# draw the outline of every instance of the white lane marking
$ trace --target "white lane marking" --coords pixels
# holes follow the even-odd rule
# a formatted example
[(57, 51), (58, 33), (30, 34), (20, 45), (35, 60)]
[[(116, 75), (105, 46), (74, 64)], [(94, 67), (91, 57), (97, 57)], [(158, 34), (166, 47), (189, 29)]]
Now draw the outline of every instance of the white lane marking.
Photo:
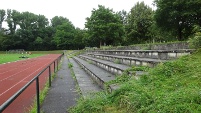
[[(1, 82), (9, 78), (22, 72), (29, 69), (30, 68), (34, 67), (32, 66), (30, 67), (29, 67), (25, 69), (14, 74), (5, 78), (0, 80), (0, 82)], [(37, 65), (36, 63), (34, 66)], [(39, 64), (39, 63), (38, 62), (38, 64)]]
[[(17, 68), (14, 68), (10, 70), (0, 73), (1, 74), (3, 74), (7, 72), (11, 71), (15, 69), (17, 69), (20, 67), (15, 67)], [(19, 68), (25, 67), (28, 65), (31, 65), (29, 64), (25, 65), (23, 65), (22, 67)], [(38, 63), (34, 65), (32, 65), (32, 67), (40, 63), (41, 62)], [(28, 68), (24, 69), (26, 70)], [(10, 68), (9, 66), (8, 68)]]
[(11, 87), (0, 94), (0, 96), (1, 96), (16, 86), (20, 83), (22, 82), (27, 78), (39, 70), (44, 66), (48, 64), (48, 63), (44, 65), (35, 71), (30, 74), (26, 77), (17, 83), (15, 84)]

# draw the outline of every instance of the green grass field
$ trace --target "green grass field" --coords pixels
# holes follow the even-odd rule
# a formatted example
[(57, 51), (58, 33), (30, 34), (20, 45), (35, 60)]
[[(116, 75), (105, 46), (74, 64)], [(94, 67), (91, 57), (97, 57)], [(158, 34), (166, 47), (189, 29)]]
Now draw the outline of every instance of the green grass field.
[(53, 51), (29, 51), (32, 52), (34, 54), (61, 54), (65, 51), (61, 50), (55, 50)]
[[(12, 61), (23, 60), (27, 58), (18, 58), (23, 55), (22, 54), (6, 54), (6, 52), (4, 51), (0, 51), (0, 64), (8, 62), (14, 62)], [(63, 52), (63, 50), (57, 50), (53, 51), (29, 51), (33, 54), (29, 55), (24, 55), (25, 56), (29, 56), (27, 57), (32, 58), (45, 55), (46, 54), (62, 54)]]
[[(19, 54), (0, 54), (0, 64), (8, 62), (14, 62), (12, 61), (23, 60), (27, 58), (18, 58), (23, 55)], [(33, 54), (31, 55), (26, 55), (30, 58), (32, 58), (44, 55), (46, 54)]]

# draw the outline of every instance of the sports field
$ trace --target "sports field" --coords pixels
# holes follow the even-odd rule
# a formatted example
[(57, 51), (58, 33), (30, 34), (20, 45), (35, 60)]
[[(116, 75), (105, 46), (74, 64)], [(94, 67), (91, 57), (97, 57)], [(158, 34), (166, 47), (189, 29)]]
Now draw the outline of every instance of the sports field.
[(58, 51), (31, 51), (32, 54), (31, 55), (27, 54), (22, 54), (24, 55), (20, 54), (6, 54), (6, 52), (2, 51), (0, 51), (0, 64), (10, 62), (21, 60), (24, 60), (28, 58), (20, 58), (22, 56), (28, 56), (26, 57), (31, 58), (42, 56), (48, 54), (60, 54), (64, 51), (60, 50), (56, 50)]
[[(18, 58), (22, 56), (21, 54), (0, 54), (0, 64), (10, 62), (21, 60), (24, 60), (28, 58)], [(27, 57), (32, 58), (45, 55), (46, 54), (34, 54), (30, 55), (27, 55)]]

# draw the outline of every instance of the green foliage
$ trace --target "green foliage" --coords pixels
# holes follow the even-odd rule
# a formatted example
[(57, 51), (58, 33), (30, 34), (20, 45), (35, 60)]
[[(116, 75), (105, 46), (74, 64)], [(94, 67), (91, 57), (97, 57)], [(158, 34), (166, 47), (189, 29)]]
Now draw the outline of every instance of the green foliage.
[(63, 52), (63, 50), (57, 50), (53, 51), (29, 51), (33, 54), (31, 55), (40, 54), (62, 54)]
[[(47, 18), (43, 15), (38, 15), (28, 12), (23, 12), (21, 13), (15, 10), (9, 10), (11, 9), (7, 10), (7, 18), (6, 20), (8, 24), (9, 30), (9, 41), (5, 40), (6, 43), (9, 43), (10, 46), (9, 47), (5, 47), (3, 48), (4, 50), (9, 49), (20, 48), (32, 50), (49, 50), (51, 49), (51, 45), (50, 40), (52, 39), (48, 40), (47, 37), (50, 38), (51, 38), (52, 33), (51, 29), (48, 28), (50, 27), (47, 27), (49, 23)], [(36, 40), (39, 36), (44, 42), (43, 42), (39, 44), (38, 43)], [(19, 27), (16, 31), (16, 27), (19, 26)], [(45, 44), (46, 46), (42, 45)], [(36, 47), (33, 46), (38, 46)]]
[[(201, 67), (201, 61), (200, 57), (201, 55), (200, 51), (192, 55), (181, 57), (180, 59), (162, 64), (159, 65), (153, 69), (149, 69), (149, 76), (144, 75), (137, 80), (135, 79), (126, 79), (126, 75), (119, 79), (119, 83), (121, 87), (110, 94), (105, 94), (103, 99), (96, 97), (91, 100), (80, 100), (77, 106), (73, 108), (73, 112), (108, 112), (107, 110), (111, 108), (112, 106), (115, 110), (120, 109), (119, 113), (122, 111), (127, 112), (156, 112), (167, 113), (171, 112), (182, 113), (190, 112), (194, 113), (197, 112), (201, 112), (201, 103), (200, 105), (201, 99), (200, 91), (201, 83), (200, 85), (201, 73), (200, 69)], [(98, 110), (93, 107), (99, 108), (99, 111)]]
[(117, 75), (116, 79), (114, 80), (112, 80), (106, 83), (106, 87), (110, 86), (108, 85), (117, 84), (121, 84), (127, 82), (131, 79), (132, 76), (129, 76), (127, 72), (126, 71), (121, 75)]
[[(89, 36), (89, 40), (90, 39), (97, 44), (99, 43), (100, 45), (101, 46), (105, 44), (108, 45), (118, 45), (122, 40), (123, 34), (124, 36), (124, 31), (123, 26), (121, 22), (120, 17), (116, 14), (110, 9), (100, 5), (99, 4), (98, 9), (93, 9), (92, 12), (91, 16), (86, 19), (87, 21), (85, 25), (86, 29), (87, 27), (87, 32)], [(94, 46), (99, 46), (97, 45), (96, 45)]]
[(120, 60), (119, 59), (115, 59), (114, 62), (114, 63), (119, 64), (120, 64)]
[(0, 32), (1, 30), (0, 37), (0, 50), (4, 50), (17, 49), (21, 48), (27, 50), (49, 50), (68, 49), (80, 49), (84, 48), (83, 40), (85, 35), (84, 34), (86, 30), (76, 29), (74, 27), (70, 21), (66, 18), (64, 17), (60, 17), (56, 16), (51, 19), (51, 24), (49, 24), (49, 22), (47, 18), (43, 15), (37, 15), (33, 13), (29, 12), (19, 12), (15, 10), (8, 9), (7, 11), (7, 15), (4, 15), (5, 10), (0, 10), (1, 14), (1, 19), (3, 22), (5, 18), (8, 25), (8, 29), (2, 28), (1, 27), (1, 21), (0, 24)]
[(169, 31), (160, 29), (157, 25), (156, 21), (154, 19), (154, 21), (150, 27), (149, 30), (150, 30), (150, 34), (152, 38), (153, 39), (145, 42), (148, 43), (165, 43), (173, 41), (177, 40), (175, 38), (175, 34), (174, 36), (172, 32), (174, 31)]
[(6, 12), (5, 14), (5, 10), (1, 9), (0, 10), (0, 33), (2, 30), (2, 24), (5, 18)]
[(86, 31), (78, 28), (77, 27), (74, 35), (73, 45), (74, 43), (74, 49), (75, 49), (79, 50), (85, 48), (83, 47), (87, 46), (84, 41), (84, 39)]
[(151, 29), (149, 29), (151, 26), (153, 22), (153, 17), (152, 19), (153, 13), (154, 13), (150, 7), (144, 4), (144, 2), (139, 3), (138, 1), (137, 3), (131, 10), (128, 16), (128, 23), (126, 27), (127, 37), (128, 35), (128, 40), (127, 40), (130, 44), (133, 43), (141, 43), (146, 41), (151, 40)]
[(74, 27), (70, 21), (67, 21), (67, 22), (61, 25), (59, 25), (57, 26), (55, 36), (53, 37), (53, 41), (56, 45), (58, 49), (72, 49), (74, 44), (73, 43), (74, 36), (75, 32), (75, 28)]
[(73, 66), (73, 64), (72, 63), (68, 63), (68, 68), (72, 68)]
[[(115, 12), (111, 9), (101, 5), (98, 6), (98, 9), (92, 9), (90, 17), (86, 18), (85, 29), (75, 28), (71, 21), (64, 17), (58, 16), (53, 17), (49, 23), (48, 19), (43, 15), (39, 15), (29, 12), (19, 12), (15, 10), (8, 9), (8, 11), (0, 10), (0, 29), (2, 34), (0, 36), (0, 50), (18, 49), (21, 48), (27, 50), (43, 50), (78, 49), (82, 49), (85, 47), (101, 47), (102, 45), (107, 46), (109, 45), (114, 46), (130, 45), (140, 43), (146, 43), (165, 42), (179, 40), (186, 40), (190, 36), (195, 33), (193, 25), (201, 26), (201, 14), (200, 7), (201, 3), (200, 0), (181, 1), (177, 0), (178, 1), (155, 0), (155, 4), (157, 7), (156, 11), (154, 11), (147, 5), (143, 2), (139, 2), (131, 8), (130, 12), (123, 11)], [(1, 28), (2, 24), (2, 21), (6, 21), (8, 25), (8, 29), (4, 28)]]
[(0, 32), (0, 50), (3, 50), (9, 46), (9, 44), (7, 44), (8, 38), (8, 37), (4, 35)]
[(71, 51), (69, 49), (67, 52), (67, 56), (68, 58), (72, 58), (73, 57), (84, 53), (86, 51), (82, 50), (75, 50)]
[(199, 33), (196, 33), (194, 37), (189, 39), (189, 43), (190, 47), (196, 49), (201, 48), (201, 32), (197, 32)]
[[(8, 62), (13, 62), (19, 60), (23, 60), (20, 58), (18, 58), (22, 55), (20, 54), (6, 54), (6, 52), (3, 53), (5, 54), (0, 54), (0, 64)], [(43, 55), (45, 54), (33, 54), (31, 55), (26, 55), (30, 58), (38, 57)]]
[(133, 67), (127, 70), (129, 71), (148, 71), (150, 68), (147, 66), (131, 66)]
[(6, 21), (7, 21), (10, 33), (10, 34), (14, 34), (16, 29), (16, 27), (20, 20), (20, 12), (19, 12), (15, 10), (8, 9), (7, 12), (7, 17)]
[(101, 92), (100, 92), (96, 94), (94, 98), (94, 95), (93, 98), (88, 97), (85, 99), (81, 99), (79, 100), (77, 105), (75, 106), (77, 107), (72, 107), (69, 111), (72, 113), (93, 113), (91, 112), (98, 113), (102, 113), (106, 110), (104, 110), (104, 106), (110, 103), (110, 101), (108, 101), (106, 94), (107, 93)]
[(68, 24), (69, 20), (67, 18), (60, 16), (56, 16), (51, 19), (51, 24), (53, 25), (50, 25), (54, 28), (56, 28), (58, 26), (63, 24), (67, 22)]
[(127, 16), (128, 18), (128, 13), (124, 10), (120, 11), (116, 13), (120, 16), (120, 19), (123, 25), (126, 25), (127, 23), (127, 19), (128, 21)]
[(166, 31), (170, 32), (173, 36), (177, 36), (178, 41), (179, 40), (183, 40), (187, 39), (188, 36), (192, 34), (193, 26), (196, 24), (200, 25), (200, 18), (201, 10), (198, 10), (201, 5), (201, 4), (200, 0), (168, 0), (170, 1), (164, 0), (155, 0), (155, 3), (157, 7), (157, 9), (155, 13), (155, 19), (158, 27), (160, 27), (163, 31), (167, 32)]

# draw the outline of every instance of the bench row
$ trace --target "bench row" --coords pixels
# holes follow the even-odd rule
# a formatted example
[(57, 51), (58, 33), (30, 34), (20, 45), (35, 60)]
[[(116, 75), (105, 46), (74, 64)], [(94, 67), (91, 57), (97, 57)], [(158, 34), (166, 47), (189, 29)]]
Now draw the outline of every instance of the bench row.
[(122, 74), (124, 70), (128, 69), (130, 67), (117, 66), (110, 63), (106, 61), (101, 61), (97, 59), (91, 58), (87, 56), (81, 55), (79, 55), (79, 57), (95, 65), (108, 71), (114, 74), (121, 75)]
[(102, 50), (90, 51), (88, 52), (99, 54), (115, 55), (124, 56), (134, 57), (145, 58), (162, 59), (162, 60), (175, 59), (182, 56), (190, 54), (195, 50), (193, 49), (184, 49), (180, 50)]
[(128, 57), (126, 56), (118, 56), (112, 55), (98, 54), (89, 53), (86, 55), (96, 58), (106, 60), (117, 63), (119, 63), (131, 66), (133, 65), (138, 66), (144, 66), (153, 67), (157, 65), (157, 64), (162, 62), (166, 62), (166, 60), (155, 59), (145, 58)]

